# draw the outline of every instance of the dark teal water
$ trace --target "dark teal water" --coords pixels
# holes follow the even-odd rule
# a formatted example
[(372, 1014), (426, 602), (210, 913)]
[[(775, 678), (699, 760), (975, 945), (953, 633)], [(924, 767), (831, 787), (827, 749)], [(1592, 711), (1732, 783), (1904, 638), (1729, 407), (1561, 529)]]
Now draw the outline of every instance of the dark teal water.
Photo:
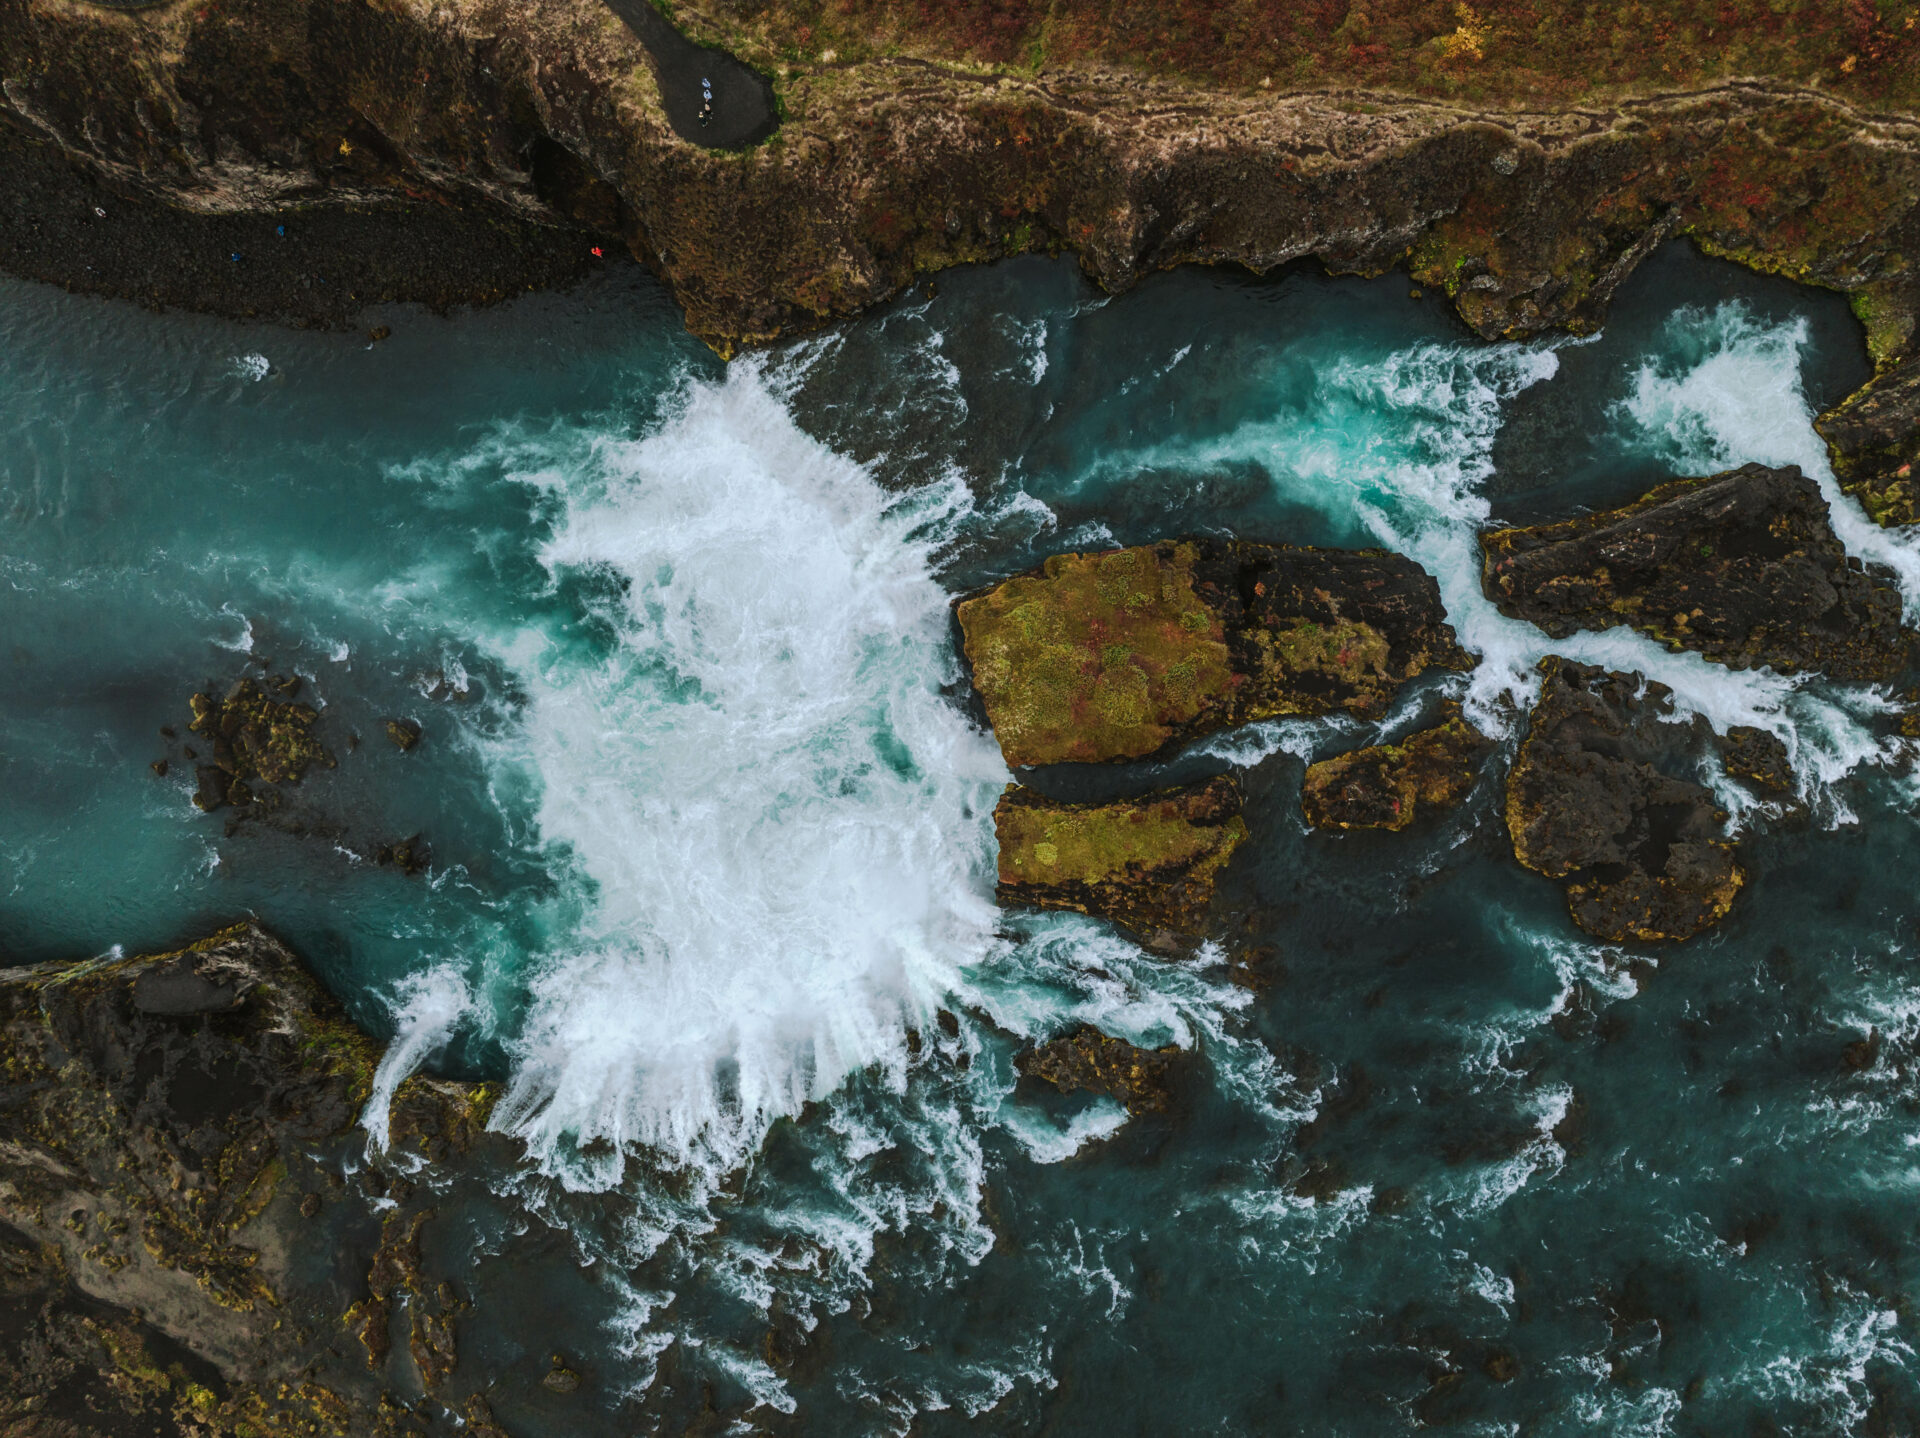
[[(1721, 929), (1677, 949), (1598, 946), (1571, 929), (1557, 889), (1514, 865), (1496, 812), (1501, 759), (1459, 815), (1402, 836), (1309, 836), (1297, 817), (1304, 760), (1410, 727), (1448, 691), (1512, 744), (1544, 640), (1478, 596), (1475, 528), (1616, 502), (1663, 478), (1762, 459), (1829, 477), (1809, 417), (1868, 373), (1845, 305), (1670, 249), (1638, 274), (1597, 340), (1486, 347), (1403, 282), (1176, 272), (1104, 301), (1067, 266), (1033, 260), (968, 273), (832, 333), (726, 368), (691, 341), (651, 283), (626, 279), (451, 320), (401, 313), (385, 344), (143, 313), (16, 284), (0, 285), (0, 957), (13, 962), (162, 943), (248, 911), (284, 935), (395, 1049), (388, 1080), (420, 1061), (509, 1080), (498, 1122), (526, 1140), (528, 1164), (447, 1199), (429, 1258), (468, 1274), (461, 1344), (515, 1433), (682, 1433), (711, 1410), (719, 1432), (910, 1433), (1693, 1434), (1907, 1432), (1920, 1412), (1911, 1341), (1917, 1129), (1913, 782), (1886, 695), (1720, 670), (1613, 633), (1557, 650), (1658, 676), (1714, 723), (1762, 723), (1790, 742), (1809, 818), (1739, 797), (1749, 887)], [(972, 715), (952, 647), (950, 596), (1059, 550), (1197, 531), (1403, 549), (1432, 569), (1479, 671), (1412, 690), (1382, 727), (1337, 720), (1253, 726), (1157, 766), (1032, 776), (1062, 795), (1235, 769), (1255, 837), (1229, 874), (1230, 933), (1191, 962), (1151, 957), (1092, 922), (994, 910), (990, 810), (1007, 773)], [(198, 814), (180, 747), (189, 693), (252, 667), (302, 674), (340, 768), (309, 776), (276, 826)], [(1145, 1120), (1016, 1087), (1010, 1059), (1023, 1040), (1080, 1022), (1198, 1051), (1173, 1115)], [(1839, 506), (1842, 536), (1920, 595), (1920, 555)], [(434, 862), (417, 880), (372, 862), (379, 845), (422, 832)], [(578, 1357), (588, 1388), (564, 1401), (537, 1387), (556, 1343)], [(416, 719), (426, 738), (404, 756), (381, 737), (387, 717)], [(1225, 961), (1252, 954), (1271, 984), (1236, 987)]]

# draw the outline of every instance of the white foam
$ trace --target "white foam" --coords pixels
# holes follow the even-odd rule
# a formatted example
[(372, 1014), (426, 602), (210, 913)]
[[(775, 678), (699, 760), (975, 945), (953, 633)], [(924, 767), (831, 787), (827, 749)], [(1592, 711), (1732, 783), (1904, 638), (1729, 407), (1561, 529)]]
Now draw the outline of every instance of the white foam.
[(230, 364), (230, 373), (233, 377), (250, 382), (258, 382), (266, 378), (271, 373), (272, 367), (267, 357), (256, 352), (234, 357)]
[(395, 1017), (395, 1032), (376, 1070), (362, 1121), (373, 1149), (382, 1152), (388, 1147), (390, 1110), (395, 1090), (474, 1013), (474, 997), (464, 977), (452, 964), (441, 964), (404, 978), (397, 987), (391, 1004)]
[[(1871, 690), (1838, 688), (1812, 676), (1731, 670), (1691, 653), (1675, 653), (1624, 627), (1551, 641), (1538, 627), (1502, 615), (1482, 593), (1479, 533), (1493, 516), (1482, 487), (1493, 471), (1492, 455), (1508, 403), (1523, 390), (1556, 377), (1562, 343), (1470, 346), (1423, 343), (1378, 359), (1342, 358), (1319, 372), (1310, 408), (1245, 423), (1223, 436), (1167, 442), (1101, 466), (1205, 469), (1252, 462), (1263, 467), (1288, 502), (1317, 509), (1355, 531), (1348, 542), (1375, 542), (1414, 558), (1434, 577), (1461, 643), (1481, 660), (1462, 692), (1467, 715), (1495, 736), (1512, 734), (1539, 691), (1538, 662), (1549, 653), (1649, 677), (1671, 688), (1679, 716), (1700, 715), (1722, 732), (1736, 724), (1766, 729), (1786, 742), (1802, 796), (1828, 824), (1854, 817), (1833, 786), (1864, 765), (1886, 764), (1896, 750), (1861, 721), (1889, 703)], [(1912, 605), (1920, 590), (1920, 550), (1867, 521), (1857, 505), (1837, 492), (1799, 383), (1803, 324), (1764, 327), (1736, 304), (1713, 311), (1681, 311), (1666, 344), (1685, 353), (1678, 363), (1649, 361), (1637, 368), (1615, 416), (1682, 473), (1705, 473), (1747, 461), (1799, 465), (1822, 485), (1837, 532), (1853, 552), (1896, 568)], [(1242, 762), (1271, 754), (1286, 729), (1209, 740), (1209, 751)], [(1723, 786), (1731, 803), (1752, 805)]]
[(1631, 393), (1617, 406), (1616, 417), (1626, 422), (1646, 446), (1672, 462), (1679, 473), (1707, 473), (1753, 462), (1774, 466), (1796, 465), (1818, 483), (1827, 501), (1834, 531), (1852, 554), (1893, 569), (1903, 592), (1909, 619), (1920, 619), (1920, 544), (1870, 520), (1858, 502), (1841, 491), (1831, 469), (1827, 449), (1812, 426), (1813, 414), (1801, 383), (1800, 355), (1811, 335), (1804, 319), (1770, 326), (1757, 319), (1745, 305), (1731, 300), (1714, 308), (1682, 307), (1667, 322), (1664, 349), (1681, 355), (1680, 361), (1649, 359), (1635, 373)]
[[(591, 655), (539, 633), (522, 634), (505, 648), (530, 697), (513, 760), (538, 781), (540, 829), (556, 855), (591, 884), (591, 911), (532, 981), (513, 1079), (497, 1113), (549, 1165), (565, 1166), (575, 1144), (597, 1138), (731, 1166), (758, 1144), (769, 1123), (835, 1091), (852, 1071), (901, 1058), (907, 1026), (923, 1021), (992, 938), (990, 810), (1006, 775), (995, 746), (938, 693), (954, 675), (945, 593), (931, 576), (932, 551), (963, 514), (967, 497), (957, 483), (898, 497), (800, 431), (756, 368), (736, 364), (724, 382), (693, 384), (676, 416), (647, 439), (594, 443), (565, 495), (564, 517), (542, 557), (553, 574), (599, 570), (623, 586), (603, 615), (616, 635), (608, 651)], [(611, 1182), (618, 1169), (575, 1172), (580, 1182)]]

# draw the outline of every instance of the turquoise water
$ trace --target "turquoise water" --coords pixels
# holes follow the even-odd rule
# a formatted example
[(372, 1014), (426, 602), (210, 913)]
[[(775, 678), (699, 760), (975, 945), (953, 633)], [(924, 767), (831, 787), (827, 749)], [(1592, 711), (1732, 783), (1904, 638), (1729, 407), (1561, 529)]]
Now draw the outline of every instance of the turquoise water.
[[(497, 1122), (526, 1140), (527, 1164), (450, 1193), (429, 1256), (470, 1276), (461, 1352), (498, 1380), (493, 1407), (516, 1433), (734, 1432), (1388, 1434), (1426, 1423), (1471, 1433), (1903, 1432), (1920, 1408), (1911, 1344), (1916, 1018), (1913, 787), (1886, 695), (1720, 670), (1615, 633), (1552, 645), (1479, 598), (1475, 528), (1616, 502), (1663, 478), (1762, 459), (1828, 475), (1809, 417), (1867, 377), (1859, 333), (1843, 304), (1673, 250), (1654, 257), (1597, 339), (1485, 347), (1404, 282), (1174, 272), (1106, 301), (1066, 266), (1032, 260), (966, 273), (834, 332), (725, 367), (687, 337), (656, 287), (631, 277), (453, 320), (398, 313), (385, 343), (147, 314), (18, 284), (0, 285), (0, 793), (0, 960), (155, 946), (249, 911), (287, 938), (393, 1047), (386, 1082), (418, 1063), (508, 1080)], [(991, 902), (991, 805), (1008, 776), (972, 708), (952, 646), (951, 596), (1061, 550), (1198, 531), (1403, 549), (1432, 569), (1478, 671), (1413, 687), (1381, 727), (1336, 719), (1251, 726), (1156, 765), (1032, 776), (1062, 796), (1235, 770), (1255, 839), (1227, 875), (1228, 934), (1191, 962), (1152, 957), (1088, 920), (999, 914)], [(1411, 727), (1448, 691), (1512, 745), (1536, 660), (1550, 650), (1655, 674), (1714, 723), (1763, 723), (1791, 744), (1807, 817), (1760, 807), (1731, 788), (1752, 880), (1724, 926), (1679, 949), (1617, 949), (1573, 931), (1556, 887), (1514, 866), (1497, 817), (1498, 765), (1460, 814), (1403, 836), (1306, 835), (1296, 803), (1304, 760)], [(249, 668), (301, 673), (340, 767), (310, 775), (277, 821), (228, 828), (190, 805), (186, 696)], [(1014, 1086), (1019, 1043), (1080, 1021), (1199, 1053), (1171, 1117), (1140, 1119)], [(1920, 557), (1840, 505), (1835, 525), (1920, 600)], [(421, 832), (434, 860), (415, 880), (373, 862), (379, 845)], [(590, 1376), (565, 1404), (537, 1387), (559, 1340)], [(419, 721), (425, 740), (403, 756), (381, 734), (388, 717)], [(1226, 962), (1252, 953), (1272, 984), (1237, 987)]]

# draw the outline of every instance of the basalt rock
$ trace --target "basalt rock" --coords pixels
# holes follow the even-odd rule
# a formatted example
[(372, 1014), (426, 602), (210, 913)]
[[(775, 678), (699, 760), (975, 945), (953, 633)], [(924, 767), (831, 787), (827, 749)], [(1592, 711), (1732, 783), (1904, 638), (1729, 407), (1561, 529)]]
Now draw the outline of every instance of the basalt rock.
[(1066, 909), (1112, 919), (1167, 945), (1200, 930), (1205, 923), (1217, 877), (1248, 833), (1235, 784), (1224, 776), (1199, 785), (1105, 805), (1059, 803), (1017, 784), (1008, 786), (994, 811), (999, 850), (997, 896), (1002, 904), (1048, 909)]
[(1785, 742), (1769, 731), (1751, 726), (1732, 726), (1720, 743), (1722, 758), (1728, 773), (1758, 789), (1777, 794), (1789, 793), (1794, 787), (1794, 774)]
[(1186, 1054), (1173, 1045), (1149, 1051), (1105, 1034), (1087, 1025), (1022, 1052), (1014, 1061), (1019, 1074), (1043, 1081), (1064, 1092), (1086, 1091), (1119, 1100), (1132, 1115), (1165, 1110), (1169, 1105), (1168, 1084)]
[(1533, 622), (1554, 638), (1626, 624), (1676, 650), (1691, 650), (1734, 669), (1768, 665), (1785, 674), (1813, 669), (1847, 681), (1886, 682), (1900, 674), (1911, 661), (1911, 634), (1901, 626), (1902, 602), (1891, 576), (1849, 557), (1833, 533), (1818, 487), (1795, 467), (1772, 469), (1752, 464), (1724, 474), (1663, 484), (1625, 507), (1550, 525), (1499, 529), (1483, 535), (1485, 593), (1505, 614)]
[(1883, 373), (1815, 421), (1816, 429), (1827, 442), (1833, 470), (1844, 491), (1855, 496), (1878, 523), (1890, 526), (1920, 522), (1920, 478), (1916, 478), (1916, 465), (1920, 463), (1920, 356)]
[[(195, 804), (208, 813), (230, 804), (242, 810), (256, 804), (272, 807), (278, 792), (267, 786), (298, 783), (311, 767), (334, 768), (335, 760), (314, 734), (319, 713), (309, 705), (286, 698), (275, 699), (253, 678), (237, 680), (218, 700), (206, 692), (192, 695), (190, 731), (205, 738), (211, 746), (210, 762), (197, 766)], [(287, 696), (297, 691), (298, 679), (268, 680), (268, 686)]]
[(411, 751), (420, 740), (422, 733), (421, 726), (414, 720), (403, 718), (386, 720), (385, 732), (390, 742), (402, 752)]
[(1174, 742), (1253, 720), (1339, 711), (1378, 717), (1400, 685), (1431, 667), (1470, 667), (1445, 618), (1436, 583), (1415, 562), (1387, 551), (1314, 549), (1236, 541), (1189, 539), (1103, 552), (1059, 555), (956, 605), (973, 679), (1009, 765), (1138, 759)]
[(1698, 727), (1672, 720), (1669, 689), (1642, 678), (1550, 657), (1542, 663), (1544, 686), (1530, 717), (1530, 730), (1509, 774), (1505, 810), (1516, 857), (1527, 868), (1565, 882), (1570, 914), (1578, 927), (1613, 942), (1685, 939), (1724, 918), (1745, 878), (1725, 829), (1726, 818), (1704, 786), (1673, 773), (1699, 738)]
[(1456, 806), (1473, 787), (1479, 763), (1493, 748), (1491, 741), (1462, 717), (1458, 703), (1447, 703), (1441, 723), (1395, 743), (1364, 748), (1309, 765), (1303, 781), (1302, 804), (1307, 822), (1317, 828), (1403, 830), (1421, 814)]
[[(348, 1243), (373, 1212), (324, 1160), (360, 1116), (380, 1053), (288, 952), (261, 929), (245, 923), (170, 953), (0, 970), (0, 1291), (0, 1426), (10, 1432), (228, 1435), (313, 1432), (412, 1433), (374, 1374), (343, 1360), (331, 1288), (315, 1288), (291, 1257), (320, 1243)], [(486, 1088), (415, 1079), (403, 1084), (395, 1110), (415, 1109), (407, 1130), (469, 1134), (471, 1113), (489, 1102)], [(425, 1325), (421, 1373), (443, 1380), (452, 1360), (451, 1333)], [(319, 1204), (316, 1194), (340, 1189), (339, 1201)]]

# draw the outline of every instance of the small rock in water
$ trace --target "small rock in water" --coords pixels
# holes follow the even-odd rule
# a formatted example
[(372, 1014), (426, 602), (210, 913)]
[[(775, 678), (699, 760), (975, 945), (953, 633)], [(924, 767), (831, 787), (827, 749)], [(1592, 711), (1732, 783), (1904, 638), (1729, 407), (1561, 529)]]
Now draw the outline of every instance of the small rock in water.
[(376, 343), (383, 341), (391, 336), (392, 330), (388, 325), (378, 325), (369, 330), (368, 335), (370, 341)]
[(1024, 1052), (1014, 1062), (1020, 1075), (1039, 1079), (1064, 1092), (1087, 1091), (1118, 1099), (1131, 1114), (1165, 1110), (1169, 1103), (1168, 1084), (1174, 1068), (1185, 1052), (1174, 1046), (1145, 1050), (1086, 1025)]
[(169, 761), (165, 758), (151, 762), (150, 768), (156, 776), (165, 778), (169, 771)]
[(542, 1385), (551, 1391), (562, 1394), (571, 1394), (579, 1389), (581, 1382), (580, 1375), (567, 1365), (562, 1354), (553, 1354), (551, 1360), (551, 1368), (542, 1380)]
[(1302, 806), (1308, 823), (1319, 828), (1404, 830), (1420, 812), (1454, 807), (1472, 790), (1479, 763), (1494, 748), (1491, 742), (1461, 716), (1459, 704), (1450, 701), (1444, 708), (1442, 722), (1393, 744), (1370, 746), (1310, 765), (1302, 786)]
[(1341, 712), (1380, 718), (1402, 684), (1430, 668), (1471, 669), (1473, 661), (1457, 644), (1434, 579), (1410, 558), (1384, 551), (1320, 549), (1251, 542), (1189, 539), (1097, 553), (1064, 554), (957, 604), (971, 674), (1006, 760), (1014, 767), (1067, 761), (1098, 762), (1149, 755), (1171, 742), (1260, 719)]
[(1790, 792), (1794, 786), (1794, 777), (1785, 743), (1769, 731), (1751, 726), (1732, 726), (1720, 746), (1724, 763), (1728, 773), (1758, 788), (1778, 793)]
[(397, 867), (405, 876), (414, 877), (425, 871), (431, 862), (430, 850), (420, 834), (416, 834), (390, 845), (381, 845), (376, 852), (376, 860), (380, 865)]
[(386, 720), (385, 731), (390, 741), (403, 752), (411, 750), (418, 742), (422, 733), (421, 725), (410, 719), (401, 718)]
[[(227, 804), (243, 808), (255, 800), (254, 784), (298, 783), (310, 767), (334, 767), (333, 757), (312, 733), (319, 714), (309, 705), (272, 699), (253, 678), (242, 678), (218, 700), (205, 692), (192, 695), (192, 731), (212, 743), (211, 763), (198, 767), (195, 803), (208, 813)], [(268, 686), (288, 693), (284, 680), (268, 680)], [(189, 747), (187, 758), (197, 757)]]

